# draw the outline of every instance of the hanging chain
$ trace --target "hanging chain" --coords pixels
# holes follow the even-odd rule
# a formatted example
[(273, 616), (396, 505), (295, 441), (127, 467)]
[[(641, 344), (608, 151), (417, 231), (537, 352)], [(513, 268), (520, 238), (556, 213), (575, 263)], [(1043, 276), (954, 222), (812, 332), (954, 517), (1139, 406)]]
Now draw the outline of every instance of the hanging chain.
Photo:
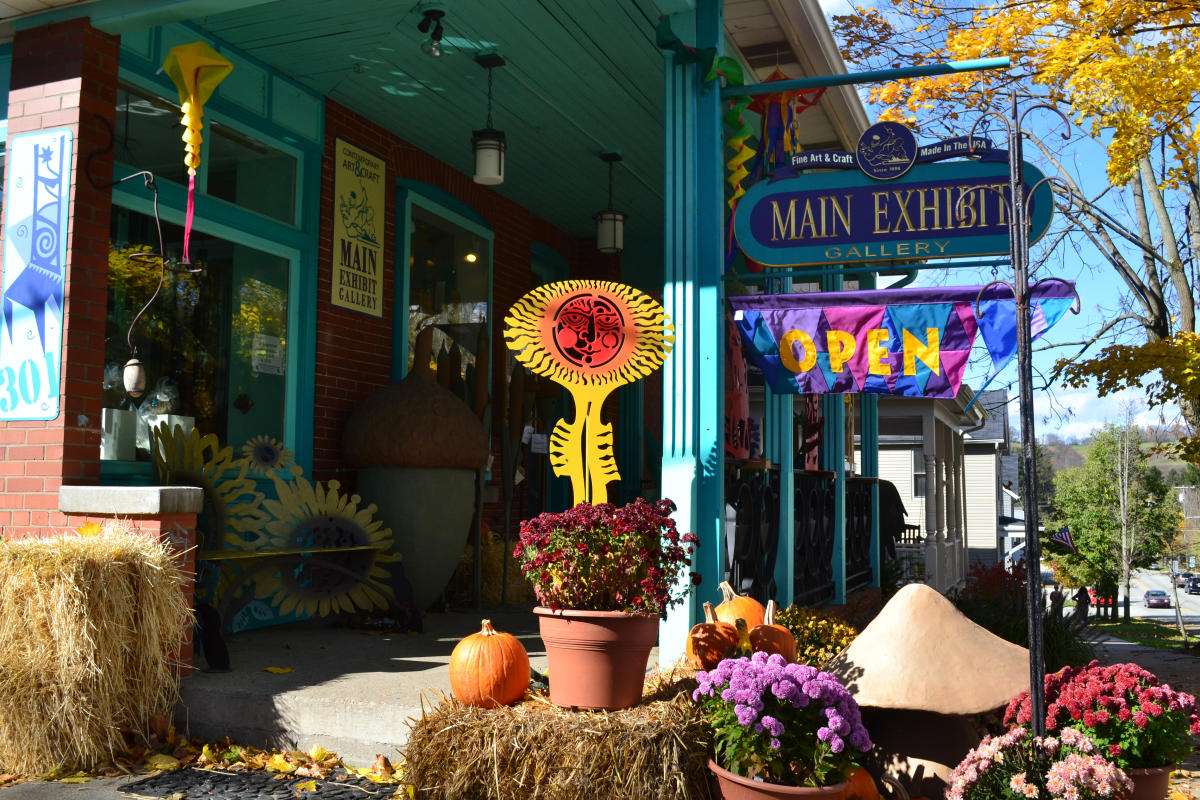
[(610, 211), (614, 210), (613, 207), (613, 162), (609, 160), (608, 165), (608, 210)]
[(493, 128), (492, 104), (493, 90), (493, 70), (490, 66), (487, 70), (488, 81), (487, 96), (488, 97), (486, 126), (489, 130)]

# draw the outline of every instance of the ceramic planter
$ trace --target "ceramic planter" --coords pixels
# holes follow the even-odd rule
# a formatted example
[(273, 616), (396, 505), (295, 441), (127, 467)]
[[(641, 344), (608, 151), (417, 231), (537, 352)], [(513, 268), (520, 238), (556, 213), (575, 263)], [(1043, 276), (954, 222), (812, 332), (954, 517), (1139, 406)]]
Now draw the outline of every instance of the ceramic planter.
[(657, 616), (632, 615), (621, 612), (580, 610), (553, 611), (544, 607), (536, 607), (541, 637), (546, 649), (550, 679), (550, 699), (555, 706), (615, 710), (634, 706), (640, 702), (649, 654), (657, 640), (659, 621)]
[(1152, 768), (1128, 768), (1124, 770), (1134, 784), (1134, 789), (1129, 800), (1164, 800), (1168, 796), (1170, 777), (1175, 765)]
[(816, 787), (797, 787), (763, 782), (736, 775), (722, 768), (712, 760), (708, 760), (708, 767), (714, 779), (713, 794), (719, 800), (781, 800), (787, 798), (825, 798), (829, 800), (840, 800), (848, 783), (844, 782), (830, 786)]

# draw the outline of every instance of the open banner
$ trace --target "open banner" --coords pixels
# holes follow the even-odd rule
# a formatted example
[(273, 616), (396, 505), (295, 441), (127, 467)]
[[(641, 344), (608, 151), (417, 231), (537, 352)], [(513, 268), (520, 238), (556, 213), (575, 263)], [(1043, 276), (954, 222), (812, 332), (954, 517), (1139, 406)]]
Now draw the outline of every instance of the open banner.
[[(983, 287), (933, 287), (794, 294), (735, 296), (728, 298), (750, 359), (761, 369), (768, 385), (777, 393), (821, 394), (863, 392), (921, 397), (951, 398), (957, 395), (976, 335), (981, 334), (996, 374), (1015, 357), (1017, 338), (1015, 301), (1007, 284), (998, 283)], [(1031, 330), (1034, 341), (1058, 322), (1076, 300), (1074, 282), (1052, 279), (1031, 286)]]

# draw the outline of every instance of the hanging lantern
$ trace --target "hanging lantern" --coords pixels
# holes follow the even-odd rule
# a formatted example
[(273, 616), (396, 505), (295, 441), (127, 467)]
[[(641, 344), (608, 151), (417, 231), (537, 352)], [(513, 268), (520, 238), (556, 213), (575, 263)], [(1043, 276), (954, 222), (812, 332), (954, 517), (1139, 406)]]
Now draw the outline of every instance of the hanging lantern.
[(599, 252), (612, 254), (619, 253), (623, 250), (623, 230), (626, 214), (613, 209), (613, 164), (622, 160), (621, 154), (614, 152), (606, 152), (601, 154), (600, 158), (608, 164), (608, 204), (607, 208), (593, 215), (596, 225), (596, 234), (597, 248)]
[(140, 398), (145, 393), (146, 381), (146, 373), (144, 365), (135, 355), (126, 362), (123, 368), (123, 386), (127, 394), (134, 399)]
[(485, 185), (497, 185), (503, 183), (506, 146), (505, 134), (493, 127), (492, 107), (493, 93), (493, 68), (505, 66), (505, 60), (498, 53), (484, 53), (476, 56), (476, 63), (487, 70), (488, 79), (487, 100), (487, 117), (485, 127), (472, 132), (472, 145), (475, 163), (474, 182)]

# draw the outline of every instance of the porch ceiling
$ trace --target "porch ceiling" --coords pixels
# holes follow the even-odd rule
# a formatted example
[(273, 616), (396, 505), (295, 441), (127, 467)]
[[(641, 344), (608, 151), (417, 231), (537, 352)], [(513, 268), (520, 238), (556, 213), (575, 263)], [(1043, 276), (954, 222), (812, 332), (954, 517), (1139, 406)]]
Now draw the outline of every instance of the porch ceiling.
[[(497, 50), (508, 63), (494, 72), (494, 126), (506, 132), (508, 143), (506, 179), (496, 190), (577, 237), (593, 235), (592, 215), (607, 204), (607, 167), (598, 157), (602, 151), (617, 150), (624, 157), (614, 173), (614, 207), (631, 215), (626, 227), (627, 252), (660, 261), (663, 208), (663, 101), (662, 56), (653, 39), (660, 13), (677, 11), (681, 0), (421, 0), (400, 5), (391, 0), (173, 0), (169, 3), (98, 0), (73, 11), (91, 16), (95, 25), (114, 34), (162, 22), (169, 11), (364, 116), (468, 175), (473, 171), (470, 134), (485, 124), (487, 74), (473, 59), (480, 52)], [(763, 79), (778, 65), (793, 78), (839, 71), (840, 62), (816, 0), (725, 0), (727, 44), (750, 65), (755, 78)], [(808, 146), (851, 145), (866, 121), (853, 90), (830, 91), (819, 108), (807, 112)], [(427, 55), (428, 34), (417, 29), (427, 7), (444, 9), (441, 58)], [(68, 3), (72, 0), (15, 0), (27, 4)]]

